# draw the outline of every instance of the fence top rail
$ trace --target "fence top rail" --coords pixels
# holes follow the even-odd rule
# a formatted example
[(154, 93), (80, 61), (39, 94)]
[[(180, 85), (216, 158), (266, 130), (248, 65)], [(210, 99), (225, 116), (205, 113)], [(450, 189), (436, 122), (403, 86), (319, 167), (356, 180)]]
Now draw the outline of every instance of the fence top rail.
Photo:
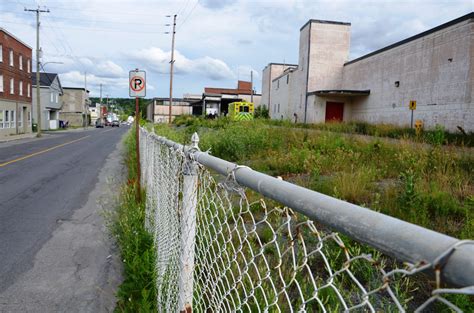
[(404, 221), (366, 208), (313, 191), (279, 179), (213, 156), (206, 152), (202, 152), (196, 149), (198, 141), (197, 134), (193, 135), (193, 146), (185, 146), (150, 132), (147, 135), (171, 148), (183, 151), (186, 155), (200, 164), (223, 175), (233, 175), (236, 182), (284, 205), (289, 207), (313, 220), (350, 237), (355, 240), (375, 248), (380, 251), (401, 261), (424, 267), (426, 272), (432, 274), (441, 274), (442, 281), (457, 287), (465, 287), (474, 286), (474, 240), (460, 240)]

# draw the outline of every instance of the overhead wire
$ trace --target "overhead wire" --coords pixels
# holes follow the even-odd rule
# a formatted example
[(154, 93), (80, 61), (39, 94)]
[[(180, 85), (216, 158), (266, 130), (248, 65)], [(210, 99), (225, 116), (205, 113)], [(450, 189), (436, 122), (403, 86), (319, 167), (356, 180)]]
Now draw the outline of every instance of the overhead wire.
[(178, 26), (177, 31), (182, 27), (194, 11), (198, 4), (200, 0), (197, 0), (193, 7), (192, 8), (189, 12), (187, 16), (184, 19)]

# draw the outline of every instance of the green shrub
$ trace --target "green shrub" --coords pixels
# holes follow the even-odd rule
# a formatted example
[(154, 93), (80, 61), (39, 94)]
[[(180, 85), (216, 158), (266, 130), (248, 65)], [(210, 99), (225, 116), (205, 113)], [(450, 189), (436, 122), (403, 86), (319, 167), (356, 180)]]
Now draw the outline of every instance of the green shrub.
[(263, 104), (255, 108), (254, 117), (257, 118), (261, 118), (268, 119), (269, 117), (269, 111), (266, 105)]

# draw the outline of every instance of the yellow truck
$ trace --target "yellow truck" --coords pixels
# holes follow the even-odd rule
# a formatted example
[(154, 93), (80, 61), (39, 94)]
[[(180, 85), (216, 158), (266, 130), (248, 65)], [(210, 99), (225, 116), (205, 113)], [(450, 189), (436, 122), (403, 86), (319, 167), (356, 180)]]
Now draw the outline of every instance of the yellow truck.
[(230, 118), (234, 120), (252, 120), (254, 117), (254, 104), (249, 102), (244, 101), (242, 102), (234, 102), (229, 104), (228, 110)]

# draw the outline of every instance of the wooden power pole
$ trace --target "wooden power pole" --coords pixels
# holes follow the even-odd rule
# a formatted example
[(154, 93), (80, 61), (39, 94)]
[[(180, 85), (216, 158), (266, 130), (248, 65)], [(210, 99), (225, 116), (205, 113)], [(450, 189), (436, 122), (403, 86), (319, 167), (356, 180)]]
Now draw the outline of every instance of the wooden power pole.
[(37, 22), (36, 25), (37, 29), (36, 36), (36, 92), (37, 122), (37, 137), (41, 137), (41, 116), (40, 93), (40, 46), (39, 41), (40, 17), (40, 13), (50, 13), (49, 9), (42, 10), (38, 5), (38, 9), (29, 9), (25, 8), (24, 11), (31, 12), (36, 12), (36, 18)]
[(176, 26), (176, 20), (177, 16), (175, 13), (173, 22), (172, 39), (171, 55), (170, 66), (170, 89), (169, 110), (169, 122), (171, 125), (172, 119), (172, 104), (173, 96), (172, 98), (173, 84), (173, 75), (174, 61), (175, 63), (174, 57), (174, 53)]

